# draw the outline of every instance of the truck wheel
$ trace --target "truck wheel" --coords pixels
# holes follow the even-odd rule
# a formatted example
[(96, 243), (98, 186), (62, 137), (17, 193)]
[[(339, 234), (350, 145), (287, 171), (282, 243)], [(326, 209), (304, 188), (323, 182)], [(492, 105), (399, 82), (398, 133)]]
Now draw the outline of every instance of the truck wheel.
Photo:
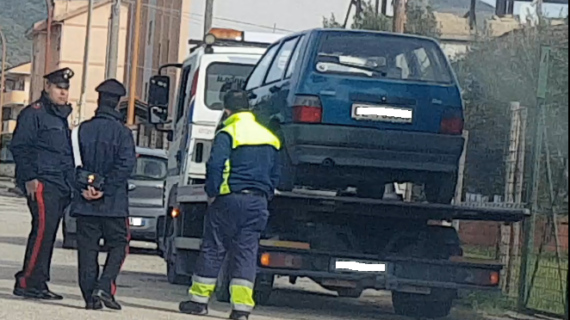
[(256, 279), (254, 291), (254, 300), (256, 304), (264, 306), (268, 304), (273, 290), (275, 276), (271, 274), (272, 275), (266, 274), (259, 274)]
[(394, 310), (397, 315), (414, 318), (429, 318), (434, 319), (447, 317), (450, 313), (452, 308), (453, 299), (438, 299), (432, 294), (428, 295), (414, 294), (398, 292), (392, 292), (392, 301)]
[(383, 199), (385, 192), (386, 188), (385, 184), (379, 183), (381, 184), (367, 185), (363, 185), (358, 187), (357, 190), (357, 196), (360, 198), (381, 199), (379, 200)]
[(424, 192), (426, 197), (426, 200), (430, 203), (446, 204), (450, 204), (454, 198), (457, 182), (457, 174), (442, 174), (440, 175), (432, 176), (425, 184)]
[(178, 274), (176, 270), (176, 257), (174, 257), (167, 262), (167, 274), (168, 282), (175, 285), (190, 285), (191, 283), (191, 279), (189, 276), (183, 275)]
[(228, 262), (229, 260), (227, 256), (218, 275), (217, 286), (216, 284), (215, 294), (217, 301), (224, 303), (229, 303), (231, 298), (229, 286), (230, 286), (230, 275), (228, 271)]

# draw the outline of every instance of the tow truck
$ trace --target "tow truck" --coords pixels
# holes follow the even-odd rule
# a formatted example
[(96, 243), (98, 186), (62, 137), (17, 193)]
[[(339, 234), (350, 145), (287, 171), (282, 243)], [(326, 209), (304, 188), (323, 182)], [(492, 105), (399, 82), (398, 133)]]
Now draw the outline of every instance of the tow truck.
[[(324, 288), (336, 292), (342, 297), (359, 297), (365, 289), (391, 290), (394, 309), (397, 314), (411, 317), (436, 318), (448, 316), (459, 290), (498, 290), (502, 265), (495, 261), (482, 261), (465, 259), (457, 230), (444, 223), (460, 220), (499, 221), (508, 223), (521, 221), (530, 214), (523, 207), (456, 204), (431, 204), (355, 197), (349, 190), (342, 191), (313, 190), (298, 186), (291, 192), (278, 192), (269, 205), (270, 217), (267, 229), (262, 236), (258, 258), (258, 275), (255, 287), (255, 301), (262, 306), (269, 301), (276, 276), (287, 277), (293, 284), (301, 277), (309, 278)], [(168, 281), (173, 284), (189, 285), (200, 250), (204, 218), (207, 211), (207, 198), (204, 189), (206, 171), (205, 166), (222, 112), (206, 102), (208, 95), (213, 102), (217, 93), (208, 91), (207, 82), (222, 79), (235, 83), (241, 81), (232, 66), (220, 67), (216, 75), (208, 74), (209, 65), (222, 62), (256, 63), (243, 58), (259, 59), (264, 50), (271, 42), (267, 36), (261, 37), (236, 30), (214, 29), (196, 46), (187, 61), (178, 67), (183, 69), (177, 106), (173, 111), (173, 119), (179, 119), (169, 136), (173, 140), (169, 152), (171, 156), (165, 198), (166, 215), (160, 223), (159, 246), (167, 266)], [(167, 121), (169, 78), (158, 74), (151, 81), (148, 98), (152, 103), (149, 113), (150, 122), (161, 128)], [(225, 263), (218, 280), (216, 296), (219, 301), (229, 301), (229, 265)]]

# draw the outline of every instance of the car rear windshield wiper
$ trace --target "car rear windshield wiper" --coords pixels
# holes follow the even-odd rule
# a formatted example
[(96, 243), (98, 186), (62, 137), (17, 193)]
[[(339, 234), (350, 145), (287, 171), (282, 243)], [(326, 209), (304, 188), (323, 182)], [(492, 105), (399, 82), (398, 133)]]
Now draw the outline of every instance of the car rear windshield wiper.
[(387, 77), (388, 73), (385, 71), (383, 71), (376, 69), (364, 66), (341, 62), (339, 58), (334, 56), (319, 56), (317, 62), (330, 63), (338, 65), (361, 70), (370, 72), (381, 75), (383, 77)]

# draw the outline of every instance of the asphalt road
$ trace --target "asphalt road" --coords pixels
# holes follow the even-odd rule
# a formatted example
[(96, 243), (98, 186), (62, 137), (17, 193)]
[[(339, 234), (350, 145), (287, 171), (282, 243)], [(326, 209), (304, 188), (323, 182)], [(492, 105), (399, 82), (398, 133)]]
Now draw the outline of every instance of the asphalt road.
[[(166, 280), (164, 262), (154, 254), (152, 246), (138, 243), (134, 244), (133, 253), (128, 257), (118, 283), (118, 300), (124, 305), (124, 310), (120, 312), (101, 311), (97, 312), (83, 310), (84, 305), (77, 285), (76, 252), (61, 249), (61, 240), (57, 242), (53, 260), (51, 289), (64, 295), (66, 299), (61, 302), (36, 302), (15, 297), (11, 294), (14, 282), (13, 276), (21, 266), (27, 236), (30, 226), (30, 218), (23, 199), (5, 196), (5, 190), (0, 185), (0, 320), (65, 320), (86, 319), (125, 320), (129, 319), (144, 320), (196, 319), (196, 317), (179, 314), (177, 310), (178, 303), (186, 298), (187, 288), (170, 285)], [(406, 320), (392, 314), (389, 293), (371, 291), (367, 292), (359, 299), (343, 299), (323, 290), (308, 280), (301, 281), (295, 286), (289, 285), (285, 279), (280, 279), (269, 306), (257, 308), (251, 320), (310, 320), (325, 319), (329, 320), (346, 319), (359, 320), (363, 319)], [(230, 305), (214, 303), (211, 307), (211, 315), (208, 319), (226, 319)], [(451, 320), (484, 320), (464, 310), (455, 310)], [(100, 262), (104, 261), (103, 253)]]

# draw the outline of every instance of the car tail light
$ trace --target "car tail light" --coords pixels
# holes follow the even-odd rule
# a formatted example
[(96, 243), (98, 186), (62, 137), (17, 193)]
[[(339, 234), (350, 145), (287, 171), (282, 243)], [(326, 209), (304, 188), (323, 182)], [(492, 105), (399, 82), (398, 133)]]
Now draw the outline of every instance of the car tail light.
[(301, 269), (303, 265), (303, 260), (301, 256), (292, 254), (271, 252), (267, 252), (262, 254), (260, 258), (260, 262), (261, 266), (268, 268), (276, 268), (297, 269)]
[(464, 125), (464, 120), (462, 115), (460, 111), (449, 111), (444, 114), (441, 121), (440, 126), (440, 133), (444, 134), (453, 135), (460, 135), (463, 133)]
[(322, 122), (322, 106), (319, 97), (313, 96), (297, 96), (293, 108), (293, 121), (299, 123), (318, 123)]

